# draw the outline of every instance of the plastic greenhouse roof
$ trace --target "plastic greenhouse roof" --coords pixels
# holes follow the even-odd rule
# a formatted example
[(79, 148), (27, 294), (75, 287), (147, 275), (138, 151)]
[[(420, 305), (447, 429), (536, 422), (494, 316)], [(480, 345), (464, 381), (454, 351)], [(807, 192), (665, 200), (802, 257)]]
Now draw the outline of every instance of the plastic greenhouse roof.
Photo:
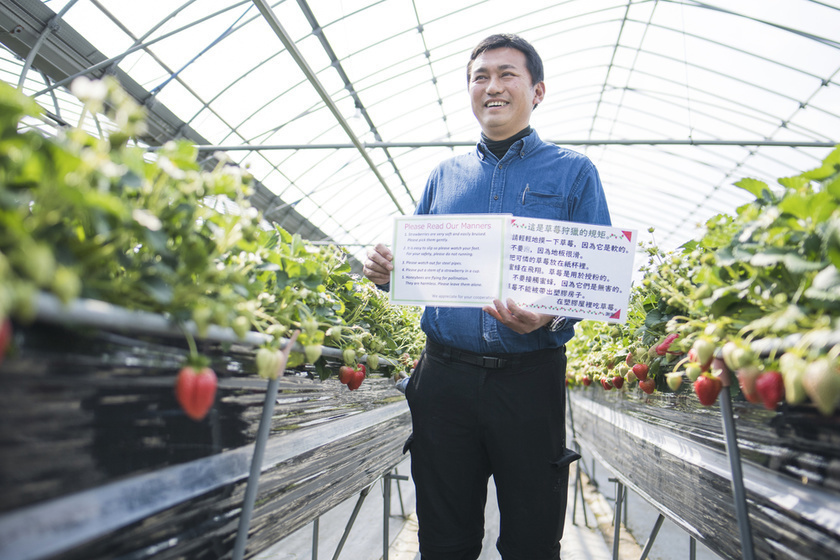
[(334, 1), (124, 0), (1, 0), (0, 76), (36, 98), (58, 123), (78, 120), (81, 108), (65, 88), (73, 76), (115, 73), (129, 92), (149, 108), (152, 125), (145, 143), (156, 146), (173, 137), (187, 137), (211, 153), (224, 149), (235, 162), (248, 166), (261, 185), (254, 200), (268, 218), (311, 240), (334, 240), (361, 260), (368, 245), (390, 240), (393, 215), (412, 213), (430, 171), (440, 159), (472, 149), (481, 133), (469, 107), (465, 67), (473, 45), (495, 32), (518, 33), (534, 44), (546, 64), (546, 99), (534, 113), (531, 122), (542, 138), (588, 154), (600, 171), (615, 225), (639, 230), (642, 241), (650, 241), (650, 226), (659, 245), (670, 250), (698, 235), (698, 226), (717, 212), (731, 212), (751, 196), (732, 184), (743, 176), (769, 181), (815, 167), (840, 139), (840, 1), (805, 0), (600, 0), (532, 1), (348, 0)]

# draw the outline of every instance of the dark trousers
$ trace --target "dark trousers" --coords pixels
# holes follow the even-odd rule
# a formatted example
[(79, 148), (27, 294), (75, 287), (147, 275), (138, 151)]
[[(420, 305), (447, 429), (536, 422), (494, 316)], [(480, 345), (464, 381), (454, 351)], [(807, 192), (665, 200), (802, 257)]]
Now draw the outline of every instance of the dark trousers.
[(430, 342), (408, 385), (406, 395), (412, 413), (413, 433), (406, 446), (411, 452), (412, 474), (416, 487), (420, 550), (423, 560), (475, 560), (480, 554), (484, 532), (484, 512), (488, 479), (492, 474), (496, 486), (500, 516), (500, 535), (496, 546), (504, 560), (558, 560), (565, 517), (569, 464), (577, 455), (565, 449), (565, 377), (566, 361), (564, 348), (525, 354), (502, 367), (486, 367), (464, 363)]

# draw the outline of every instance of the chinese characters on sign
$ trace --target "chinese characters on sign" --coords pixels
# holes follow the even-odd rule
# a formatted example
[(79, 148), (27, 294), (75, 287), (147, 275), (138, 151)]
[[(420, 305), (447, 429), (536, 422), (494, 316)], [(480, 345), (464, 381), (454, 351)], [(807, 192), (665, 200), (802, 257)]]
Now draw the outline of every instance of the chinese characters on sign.
[(545, 313), (572, 317), (623, 322), (626, 318), (626, 309), (629, 298), (630, 282), (635, 254), (635, 232), (612, 227), (594, 226), (545, 220), (510, 217), (508, 240), (505, 261), (504, 289), (517, 304)]
[(396, 217), (393, 252), (395, 269), (392, 275), (391, 300), (400, 304), (448, 306), (484, 306), (496, 299), (512, 299), (519, 305), (542, 313), (622, 323), (626, 318), (636, 241), (636, 232), (618, 228), (503, 215), (445, 215)]

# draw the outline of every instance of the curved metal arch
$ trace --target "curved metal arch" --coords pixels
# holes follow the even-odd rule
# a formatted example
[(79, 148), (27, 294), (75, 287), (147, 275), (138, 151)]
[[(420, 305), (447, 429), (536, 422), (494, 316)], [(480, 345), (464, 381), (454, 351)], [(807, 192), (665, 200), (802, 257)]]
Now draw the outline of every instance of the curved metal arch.
[(49, 92), (54, 89), (65, 86), (78, 77), (85, 76), (119, 62), (129, 55), (140, 50), (144, 50), (153, 44), (176, 35), (193, 26), (213, 18), (232, 8), (228, 7), (198, 19), (187, 25), (140, 44), (133, 46), (119, 54), (99, 62), (83, 70), (54, 83), (50, 86), (35, 93), (32, 97), (35, 98)]
[[(835, 40), (823, 37), (807, 32), (765, 20), (760, 19), (731, 10), (707, 4), (698, 0), (661, 0), (659, 1), (680, 4), (685, 4), (688, 2), (692, 6), (726, 14), (753, 21), (807, 38), (836, 48), (840, 48), (840, 41)], [(836, 10), (838, 8), (819, 3), (819, 4)]]

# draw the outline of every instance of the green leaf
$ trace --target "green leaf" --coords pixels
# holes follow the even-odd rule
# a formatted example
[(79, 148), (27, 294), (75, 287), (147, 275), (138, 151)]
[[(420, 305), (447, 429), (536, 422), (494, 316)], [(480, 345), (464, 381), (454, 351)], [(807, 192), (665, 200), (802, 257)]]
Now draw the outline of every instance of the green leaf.
[(790, 193), (783, 198), (778, 205), (782, 212), (792, 215), (799, 219), (803, 219), (809, 216), (811, 212), (809, 208), (810, 197), (808, 196), (797, 193)]
[(783, 260), (786, 268), (791, 272), (795, 274), (801, 274), (821, 269), (825, 267), (826, 263), (822, 261), (820, 262), (816, 262), (806, 259), (795, 253), (789, 253), (785, 255)]
[(172, 303), (173, 293), (172, 287), (160, 277), (155, 276), (153, 277), (147, 277), (141, 285), (144, 291), (157, 303), (161, 305), (168, 305)]
[(750, 259), (749, 262), (752, 266), (759, 267), (771, 267), (783, 262), (789, 251), (775, 248), (754, 254)]
[(821, 181), (840, 171), (840, 146), (838, 146), (824, 159), (820, 167), (813, 169), (802, 174), (802, 176), (809, 179)]
[(751, 193), (757, 198), (761, 197), (764, 191), (769, 191), (770, 190), (768, 186), (765, 182), (751, 178), (745, 178), (736, 182), (734, 185)]

